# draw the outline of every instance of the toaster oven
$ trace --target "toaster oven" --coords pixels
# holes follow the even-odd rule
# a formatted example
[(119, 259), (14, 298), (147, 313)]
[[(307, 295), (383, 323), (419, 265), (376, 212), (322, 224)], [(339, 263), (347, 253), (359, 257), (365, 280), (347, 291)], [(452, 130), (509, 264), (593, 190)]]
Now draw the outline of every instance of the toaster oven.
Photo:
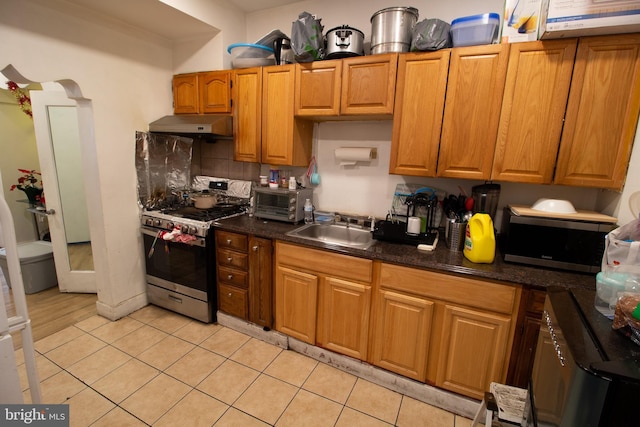
[(581, 272), (595, 273), (600, 271), (605, 242), (606, 234), (616, 228), (615, 224), (602, 222), (546, 217), (516, 215), (508, 205), (504, 210), (499, 241), (501, 251), (506, 261)]
[(304, 219), (304, 204), (306, 199), (312, 199), (313, 195), (313, 189), (303, 189), (289, 190), (285, 188), (278, 188), (258, 187), (254, 189), (254, 216), (260, 218), (275, 220), (286, 222), (297, 223)]

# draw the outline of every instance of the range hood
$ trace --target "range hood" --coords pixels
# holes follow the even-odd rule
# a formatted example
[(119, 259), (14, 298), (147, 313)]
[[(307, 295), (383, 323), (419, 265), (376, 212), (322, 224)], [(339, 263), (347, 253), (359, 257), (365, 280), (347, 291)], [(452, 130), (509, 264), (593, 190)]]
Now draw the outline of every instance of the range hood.
[(210, 135), (222, 137), (233, 137), (232, 117), (227, 115), (207, 115), (185, 114), (183, 115), (173, 115), (163, 117), (149, 124), (149, 132), (168, 133), (178, 135), (196, 136), (198, 135), (205, 136)]

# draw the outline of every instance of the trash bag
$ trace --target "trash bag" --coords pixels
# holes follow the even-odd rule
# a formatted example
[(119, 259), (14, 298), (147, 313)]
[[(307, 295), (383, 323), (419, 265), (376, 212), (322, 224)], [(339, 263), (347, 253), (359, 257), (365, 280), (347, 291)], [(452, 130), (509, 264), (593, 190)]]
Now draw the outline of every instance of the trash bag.
[(411, 51), (432, 51), (452, 47), (452, 42), (450, 32), (450, 24), (444, 21), (437, 19), (425, 19), (425, 20), (418, 22), (413, 29), (411, 45)]
[(316, 16), (312, 15), (307, 12), (302, 12), (296, 21), (293, 21), (292, 26), (291, 46), (293, 51), (296, 62), (311, 62), (315, 60), (321, 60), (324, 56), (324, 52), (321, 19), (317, 19)]

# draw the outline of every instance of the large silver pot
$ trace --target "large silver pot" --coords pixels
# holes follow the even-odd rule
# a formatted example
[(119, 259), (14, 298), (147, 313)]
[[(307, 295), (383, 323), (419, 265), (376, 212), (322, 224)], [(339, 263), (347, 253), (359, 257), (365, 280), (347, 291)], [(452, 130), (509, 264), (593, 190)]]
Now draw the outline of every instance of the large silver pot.
[(325, 58), (330, 59), (364, 55), (364, 34), (359, 30), (345, 25), (328, 30), (325, 37)]
[(376, 54), (392, 52), (408, 52), (410, 47), (413, 29), (418, 19), (418, 9), (411, 7), (389, 7), (376, 12), (371, 19), (372, 26), (371, 45), (371, 53)]

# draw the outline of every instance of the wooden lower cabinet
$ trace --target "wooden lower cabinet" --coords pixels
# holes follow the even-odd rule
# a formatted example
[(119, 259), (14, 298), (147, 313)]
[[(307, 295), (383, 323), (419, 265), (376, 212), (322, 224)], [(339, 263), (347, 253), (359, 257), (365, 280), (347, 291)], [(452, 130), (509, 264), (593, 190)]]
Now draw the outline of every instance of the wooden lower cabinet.
[(276, 330), (310, 344), (315, 344), (316, 330), (316, 315), (318, 280), (316, 275), (300, 272), (287, 267), (277, 266), (276, 270), (275, 303), (276, 307), (275, 326)]
[(366, 259), (290, 244), (278, 241), (276, 245), (275, 306), (275, 326), (276, 330), (313, 345), (317, 345), (339, 353), (363, 360), (367, 359), (371, 297), (372, 268), (373, 262)]
[(429, 347), (434, 311), (434, 302), (422, 298), (386, 290), (378, 290), (375, 306), (376, 317), (373, 324), (371, 363), (380, 367), (422, 382), (426, 381), (427, 354)]
[(368, 330), (371, 301), (371, 287), (360, 283), (352, 282), (333, 277), (326, 277), (321, 280), (318, 303), (317, 344), (324, 348), (359, 359), (366, 359), (368, 340)]
[(502, 382), (505, 377), (507, 362), (509, 355), (509, 337), (511, 330), (511, 317), (507, 315), (492, 313), (455, 305), (445, 304), (442, 327), (443, 331), (438, 353), (438, 367), (436, 379), (436, 386), (465, 395), (481, 399), (492, 381)]
[(216, 230), (216, 260), (218, 295), (218, 309), (229, 314), (252, 322), (270, 329), (273, 323), (272, 302), (272, 244), (271, 240), (243, 234)]
[(521, 296), (521, 287), (383, 263), (378, 263), (374, 266), (373, 307), (371, 329), (371, 354), (368, 361), (377, 366), (420, 381), (476, 399), (482, 399), (491, 382), (505, 382)]

